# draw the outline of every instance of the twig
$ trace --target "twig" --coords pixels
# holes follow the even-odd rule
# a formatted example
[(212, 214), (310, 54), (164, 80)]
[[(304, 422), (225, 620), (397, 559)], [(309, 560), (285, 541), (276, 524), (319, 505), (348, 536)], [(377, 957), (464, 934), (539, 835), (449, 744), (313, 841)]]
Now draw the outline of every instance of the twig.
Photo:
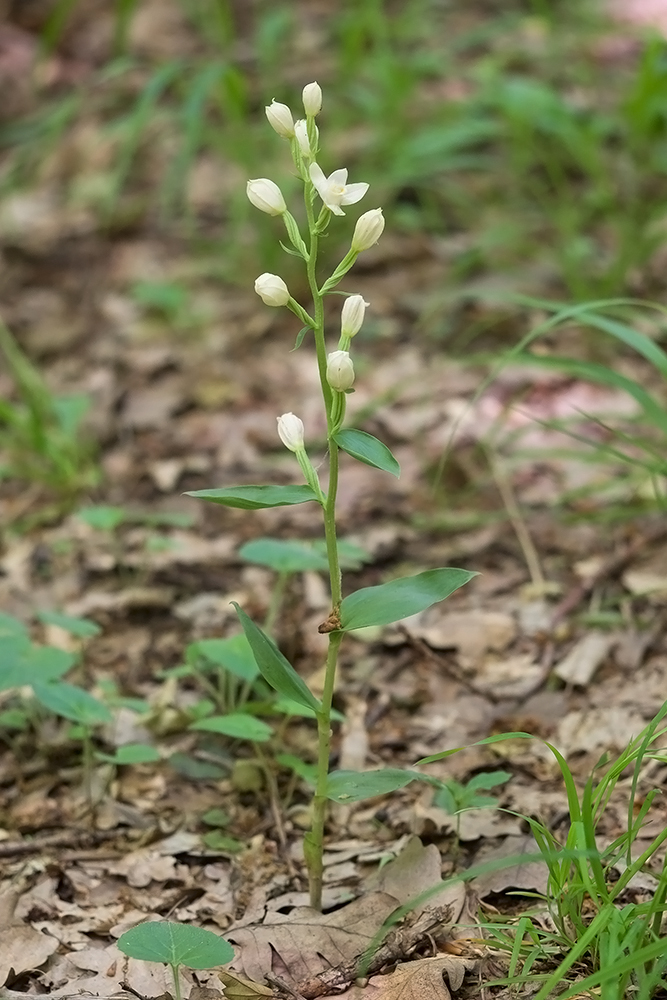
[(55, 847), (69, 847), (73, 848), (93, 845), (119, 836), (117, 830), (101, 831), (75, 830), (46, 835), (32, 840), (0, 843), (0, 858), (8, 858), (37, 853)]
[(296, 990), (282, 978), (272, 973), (267, 973), (264, 977), (268, 984), (279, 991), (284, 995), (286, 995), (296, 1000), (308, 1000), (303, 995)]

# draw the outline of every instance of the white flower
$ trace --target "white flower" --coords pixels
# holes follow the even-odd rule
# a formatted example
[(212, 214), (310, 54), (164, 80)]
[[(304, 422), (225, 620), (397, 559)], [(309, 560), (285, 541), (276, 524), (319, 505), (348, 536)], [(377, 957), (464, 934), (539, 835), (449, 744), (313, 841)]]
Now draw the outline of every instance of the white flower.
[(322, 92), (321, 88), (317, 82), (312, 82), (303, 88), (302, 96), (305, 113), (309, 117), (316, 116), (322, 108)]
[(347, 338), (354, 337), (360, 329), (364, 319), (365, 309), (371, 304), (364, 300), (362, 295), (357, 294), (347, 297), (343, 305), (341, 316), (341, 336)]
[(300, 418), (291, 412), (288, 412), (277, 418), (278, 434), (282, 442), (290, 451), (297, 452), (304, 448), (304, 425)]
[(294, 133), (302, 155), (307, 158), (309, 158), (313, 155), (307, 130), (307, 122), (304, 120), (298, 120), (294, 126)]
[(353, 385), (355, 378), (355, 374), (353, 364), (348, 351), (337, 350), (328, 355), (327, 360), (326, 378), (329, 385), (334, 389), (338, 391), (344, 391), (348, 389)]
[(283, 279), (275, 274), (267, 273), (263, 273), (256, 279), (254, 287), (256, 292), (267, 306), (278, 307), (287, 305), (290, 298), (290, 294), (287, 286)]
[(357, 221), (354, 232), (351, 245), (351, 250), (358, 253), (368, 249), (378, 241), (385, 227), (385, 221), (383, 216), (382, 209), (377, 208), (369, 211), (363, 214)]
[(291, 111), (287, 105), (278, 102), (274, 99), (270, 106), (265, 107), (266, 116), (272, 128), (283, 138), (290, 139), (294, 136), (294, 125)]
[(253, 205), (265, 213), (275, 216), (280, 215), (286, 212), (286, 204), (280, 188), (271, 180), (267, 178), (260, 178), (247, 181), (247, 197)]
[(345, 215), (340, 206), (353, 204), (359, 201), (367, 191), (370, 185), (362, 182), (347, 185), (347, 169), (337, 169), (327, 178), (318, 164), (313, 162), (310, 167), (310, 177), (325, 206), (337, 215)]

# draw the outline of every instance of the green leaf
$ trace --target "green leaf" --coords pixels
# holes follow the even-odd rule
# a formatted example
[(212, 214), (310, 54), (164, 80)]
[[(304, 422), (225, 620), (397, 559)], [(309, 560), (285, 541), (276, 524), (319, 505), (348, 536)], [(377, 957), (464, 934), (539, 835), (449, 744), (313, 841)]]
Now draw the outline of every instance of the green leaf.
[[(0, 644), (7, 637), (17, 638), (26, 640), (26, 645), (29, 637), (28, 631), (25, 625), (19, 620), (13, 616), (0, 612)], [(0, 648), (4, 648), (2, 645)]]
[(33, 689), (35, 696), (39, 702), (55, 714), (88, 727), (111, 722), (113, 717), (107, 707), (82, 688), (63, 682), (55, 684), (33, 683)]
[[(297, 335), (294, 347), (292, 350), (293, 351), (297, 350), (301, 345), (306, 335), (312, 327), (308, 326), (304, 326)], [(296, 252), (289, 250), (288, 252), (296, 254)]]
[(411, 577), (406, 577), (381, 585), (359, 590), (345, 598), (341, 603), (340, 614), (343, 631), (395, 622), (417, 613), (444, 599), (472, 579), (477, 573), (454, 568), (441, 568), (426, 571)]
[(327, 784), (327, 798), (343, 804), (356, 802), (376, 796), (390, 793), (405, 786), (414, 780), (425, 778), (417, 772), (393, 768), (386, 768), (377, 770), (361, 772), (340, 770), (329, 773)]
[(225, 827), (229, 825), (230, 821), (230, 815), (220, 808), (212, 808), (205, 813), (201, 817), (202, 822), (209, 826), (216, 827)]
[(229, 963), (234, 957), (234, 949), (227, 941), (210, 931), (188, 925), (171, 922), (147, 922), (139, 925), (122, 934), (118, 941), (118, 948), (126, 955), (132, 958), (153, 962), (198, 969), (206, 969)]
[(95, 622), (85, 618), (76, 617), (57, 612), (44, 611), (38, 613), (37, 617), (42, 623), (55, 625), (63, 629), (73, 635), (79, 638), (87, 638), (95, 636), (101, 632), (101, 628)]
[(317, 766), (314, 764), (310, 764), (302, 760), (294, 755), (285, 753), (276, 755), (276, 763), (288, 768), (298, 775), (308, 784), (315, 787), (317, 778)]
[(208, 639), (200, 640), (189, 645), (187, 651), (188, 661), (192, 655), (201, 657), (210, 664), (223, 668), (242, 680), (248, 682), (254, 681), (259, 672), (252, 650), (244, 634), (240, 633), (223, 639)]
[(216, 732), (237, 739), (244, 739), (253, 742), (264, 742), (270, 739), (273, 734), (273, 728), (261, 720), (245, 713), (233, 713), (233, 714), (213, 716), (197, 721), (189, 726), (189, 730)]
[[(301, 705), (290, 699), (284, 697), (278, 699), (272, 704), (271, 709), (272, 714), (276, 712), (291, 716), (309, 718), (316, 718), (316, 711)], [(330, 714), (330, 718), (334, 721), (345, 722), (345, 716), (339, 711), (332, 707)]]
[(453, 792), (449, 782), (437, 790), (433, 798), (433, 805), (444, 810), (451, 815), (455, 815), (460, 810), (460, 802)]
[(137, 743), (138, 744), (127, 744), (117, 748), (114, 754), (106, 754), (99, 751), (96, 755), (97, 759), (118, 765), (128, 765), (146, 763), (159, 762), (161, 759), (159, 752), (153, 747), (149, 745)]
[(115, 506), (99, 505), (90, 506), (82, 508), (77, 512), (76, 516), (94, 529), (104, 531), (112, 531), (127, 519), (127, 513), (124, 508)]
[(304, 681), (297, 673), (275, 644), (249, 617), (236, 602), (232, 602), (235, 608), (262, 675), (269, 685), (280, 694), (315, 712), (320, 710), (320, 703), (314, 696)]
[(325, 556), (306, 543), (302, 542), (262, 537), (243, 544), (239, 550), (239, 555), (248, 562), (266, 566), (280, 573), (293, 573), (310, 570), (328, 570), (328, 562)]
[(213, 830), (203, 835), (202, 839), (205, 846), (211, 850), (231, 854), (235, 854), (245, 849), (246, 844), (236, 838), (230, 836), (223, 833), (219, 830)]
[(268, 485), (250, 485), (225, 488), (194, 491), (188, 492), (184, 495), (206, 500), (229, 507), (251, 510), (298, 504), (318, 499), (315, 493), (310, 486), (304, 485), (272, 486)]
[(358, 429), (343, 429), (334, 434), (334, 439), (342, 450), (363, 463), (390, 473), (398, 478), (400, 474), (400, 468), (399, 464), (388, 447), (372, 435)]
[(504, 771), (496, 771), (494, 772), (483, 772), (473, 776), (466, 784), (466, 789), (470, 791), (487, 790), (508, 782), (512, 777), (512, 773)]
[(178, 752), (171, 755), (169, 759), (169, 763), (176, 772), (191, 780), (197, 781), (218, 780), (224, 778), (229, 772), (222, 767), (209, 761), (205, 761), (199, 760), (185, 753)]

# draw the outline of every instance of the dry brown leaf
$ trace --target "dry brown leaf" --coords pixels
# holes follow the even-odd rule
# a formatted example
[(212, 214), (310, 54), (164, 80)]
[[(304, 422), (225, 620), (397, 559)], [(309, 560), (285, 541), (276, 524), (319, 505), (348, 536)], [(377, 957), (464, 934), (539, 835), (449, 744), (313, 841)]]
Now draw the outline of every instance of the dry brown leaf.
[(2, 950), (0, 956), (0, 985), (4, 985), (13, 969), (14, 975), (18, 975), (26, 971), (38, 969), (58, 948), (59, 942), (54, 938), (38, 931), (26, 924), (17, 924), (4, 929), (2, 933)]
[(353, 960), (362, 953), (385, 920), (398, 904), (396, 898), (383, 892), (373, 892), (330, 914), (322, 914), (309, 907), (298, 907), (289, 914), (272, 914), (270, 919), (259, 925), (231, 927), (225, 936), (241, 949), (241, 954), (234, 964), (249, 980), (261, 981), (272, 968), (272, 952), (276, 951), (294, 981), (304, 980), (331, 966)]
[[(417, 836), (411, 838), (399, 855), (385, 866), (369, 880), (369, 887), (376, 891), (387, 893), (403, 904), (407, 903), (429, 889), (435, 889), (441, 881), (441, 858), (439, 850), (435, 844), (424, 846)], [(465, 886), (461, 881), (453, 885), (443, 884), (442, 890), (434, 893), (426, 901), (415, 907), (414, 914), (419, 914), (428, 908), (449, 906), (451, 914), (448, 924), (456, 921), (463, 906), (465, 898)]]
[[(456, 991), (461, 987), (466, 971), (473, 969), (478, 961), (451, 956), (435, 957), (401, 964), (395, 971), (388, 975), (372, 977), (366, 987), (354, 986), (338, 996), (349, 1000), (449, 1000), (451, 995), (450, 990)], [(445, 973), (448, 979), (449, 989), (444, 980)]]
[(514, 640), (517, 630), (516, 621), (511, 615), (490, 611), (471, 610), (466, 612), (444, 612), (436, 618), (432, 615), (427, 626), (406, 624), (407, 629), (414, 637), (423, 639), (430, 646), (437, 649), (456, 648), (464, 658), (476, 659), (489, 650), (502, 651)]
[(218, 973), (219, 977), (224, 985), (224, 996), (230, 1000), (259, 1000), (263, 997), (269, 997), (273, 996), (273, 991), (266, 986), (243, 978), (227, 970), (223, 970)]
[(589, 684), (598, 668), (602, 664), (615, 640), (615, 636), (607, 632), (591, 631), (581, 638), (559, 664), (555, 668), (554, 673), (566, 683), (581, 686), (585, 686)]
[(503, 862), (516, 855), (529, 855), (538, 853), (537, 845), (531, 834), (518, 836), (508, 836), (499, 847), (488, 850), (482, 849), (475, 858), (476, 863), (500, 862), (498, 869), (476, 878), (473, 884), (476, 892), (480, 898), (493, 893), (502, 892), (509, 888), (532, 890), (544, 894), (547, 888), (548, 870), (544, 862), (529, 859), (500, 867)]

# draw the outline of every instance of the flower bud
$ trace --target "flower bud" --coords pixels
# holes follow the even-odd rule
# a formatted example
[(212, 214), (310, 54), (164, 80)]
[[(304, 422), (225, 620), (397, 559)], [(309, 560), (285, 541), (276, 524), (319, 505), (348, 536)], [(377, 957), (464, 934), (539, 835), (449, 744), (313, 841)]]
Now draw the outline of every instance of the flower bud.
[(286, 204), (280, 188), (271, 180), (266, 178), (260, 178), (247, 181), (247, 197), (255, 207), (268, 214), (274, 216), (280, 215), (286, 212)]
[(328, 355), (327, 360), (326, 378), (329, 385), (334, 389), (338, 391), (344, 391), (348, 389), (353, 385), (355, 378), (355, 374), (353, 364), (348, 351), (337, 350)]
[(369, 211), (360, 216), (356, 224), (351, 245), (351, 249), (355, 254), (368, 249), (378, 241), (384, 229), (385, 223), (382, 210), (378, 208)]
[(275, 98), (270, 106), (266, 106), (265, 111), (269, 123), (276, 133), (282, 137), (290, 140), (294, 135), (294, 124), (290, 108), (286, 105), (275, 101)]
[(275, 274), (268, 273), (264, 273), (256, 279), (254, 287), (256, 292), (267, 306), (277, 307), (286, 306), (290, 298), (290, 294), (287, 286), (283, 279)]
[(316, 81), (307, 85), (303, 89), (302, 96), (305, 113), (309, 117), (315, 116), (320, 112), (322, 105), (322, 89)]
[(345, 338), (350, 338), (355, 336), (358, 332), (364, 320), (365, 310), (370, 304), (364, 300), (362, 295), (357, 294), (346, 298), (342, 308), (341, 319), (341, 336)]
[(309, 158), (313, 155), (307, 130), (307, 122), (304, 120), (298, 120), (294, 126), (294, 133), (302, 155), (306, 158)]
[(283, 444), (292, 452), (297, 452), (304, 448), (304, 425), (300, 418), (291, 412), (288, 412), (277, 418), (277, 424), (278, 434)]

